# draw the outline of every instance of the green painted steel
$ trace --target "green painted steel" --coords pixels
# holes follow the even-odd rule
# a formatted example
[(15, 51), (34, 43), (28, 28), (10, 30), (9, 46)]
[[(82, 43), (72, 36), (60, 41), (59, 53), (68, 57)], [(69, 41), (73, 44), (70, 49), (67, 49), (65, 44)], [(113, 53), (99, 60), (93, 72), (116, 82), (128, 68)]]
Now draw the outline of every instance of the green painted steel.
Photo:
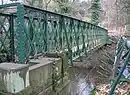
[(128, 63), (130, 56), (130, 49), (129, 52), (127, 56), (123, 66), (119, 74), (116, 79), (112, 84), (112, 85), (109, 95), (113, 95), (114, 92), (116, 87), (120, 80), (122, 75), (123, 75), (124, 70), (128, 64)]
[(25, 56), (26, 50), (25, 52), (26, 48), (25, 42), (26, 42), (25, 38), (24, 25), (24, 6), (22, 4), (18, 4), (17, 7), (17, 27), (16, 25), (17, 28), (15, 32), (17, 31), (16, 35), (17, 34), (18, 34), (17, 37), (18, 42), (17, 45), (18, 43), (17, 50), (18, 48), (17, 53), (17, 54), (19, 61), (19, 63), (23, 64), (21, 63), (25, 62)]
[[(117, 43), (116, 49), (115, 60), (113, 68), (113, 73), (114, 71), (112, 79), (115, 81), (112, 81), (111, 85), (111, 89), (110, 90), (109, 95), (113, 95), (115, 90), (118, 83), (120, 83), (121, 80), (128, 81), (129, 79), (128, 80), (129, 76), (127, 78), (123, 78), (122, 80), (123, 73), (125, 69), (128, 65), (129, 63), (130, 53), (130, 49), (126, 49), (126, 45), (127, 41), (126, 43), (127, 40), (122, 37), (121, 36)], [(119, 64), (121, 59), (124, 59), (124, 63), (120, 71), (118, 69)], [(122, 53), (125, 53), (126, 54), (126, 58), (124, 58), (126, 59), (122, 58)], [(118, 75), (116, 74), (119, 73)]]
[(14, 61), (15, 57), (14, 56), (14, 25), (13, 20), (14, 18), (11, 14), (9, 22), (10, 26), (10, 54), (11, 56), (10, 60), (13, 61)]
[[(100, 27), (74, 18), (51, 12), (32, 7), (20, 4), (21, 3), (17, 3), (13, 4), (0, 5), (0, 10), (6, 10), (1, 13), (0, 12), (0, 16), (3, 20), (0, 24), (1, 28), (0, 28), (2, 32), (1, 32), (0, 36), (4, 35), (2, 34), (5, 33), (3, 38), (1, 37), (0, 42), (0, 50), (6, 50), (11, 56), (11, 60), (9, 61), (13, 61), (18, 62), (22, 64), (26, 63), (31, 58), (37, 58), (37, 55), (50, 52), (67, 52), (69, 60), (70, 65), (72, 65), (72, 61), (76, 59), (76, 58), (80, 58), (82, 60), (81, 56), (85, 54), (86, 55), (94, 49), (98, 47), (100, 47), (107, 43), (108, 34), (106, 29), (104, 29)], [(10, 40), (10, 44), (8, 44), (6, 40)], [(8, 28), (5, 27), (8, 22)], [(7, 48), (7, 44), (11, 46)], [(13, 8), (12, 11), (8, 8)]]

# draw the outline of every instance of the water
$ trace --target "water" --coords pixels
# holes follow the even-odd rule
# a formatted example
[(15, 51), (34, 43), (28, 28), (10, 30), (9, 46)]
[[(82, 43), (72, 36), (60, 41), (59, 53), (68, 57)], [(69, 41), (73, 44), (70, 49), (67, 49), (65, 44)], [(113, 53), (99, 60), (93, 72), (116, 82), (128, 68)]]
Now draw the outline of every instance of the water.
[(88, 75), (90, 71), (91, 70), (86, 69), (72, 68), (71, 68), (69, 72), (70, 73), (71, 85), (70, 84), (71, 88), (70, 86), (71, 91), (71, 95), (90, 95), (91, 91), (94, 89), (95, 81), (93, 77), (91, 76), (94, 74), (90, 74), (88, 77)]

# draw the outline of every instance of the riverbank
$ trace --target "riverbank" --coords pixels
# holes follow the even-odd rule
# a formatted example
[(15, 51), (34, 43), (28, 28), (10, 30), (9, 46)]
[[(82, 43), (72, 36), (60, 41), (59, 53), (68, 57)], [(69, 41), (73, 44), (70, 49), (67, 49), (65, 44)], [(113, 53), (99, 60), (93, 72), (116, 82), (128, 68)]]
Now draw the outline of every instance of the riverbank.
[[(114, 60), (115, 49), (116, 43), (114, 40), (113, 43), (110, 45), (103, 46), (103, 47), (98, 50), (94, 52), (89, 55), (88, 56), (87, 58), (85, 57), (84, 56), (82, 62), (77, 60), (77, 61), (73, 63), (74, 65), (74, 67), (70, 68), (69, 71), (71, 82), (71, 95), (90, 95), (90, 91), (91, 93), (95, 86), (95, 85), (106, 84), (109, 82), (112, 74), (112, 67)], [(102, 95), (104, 95), (103, 93)]]

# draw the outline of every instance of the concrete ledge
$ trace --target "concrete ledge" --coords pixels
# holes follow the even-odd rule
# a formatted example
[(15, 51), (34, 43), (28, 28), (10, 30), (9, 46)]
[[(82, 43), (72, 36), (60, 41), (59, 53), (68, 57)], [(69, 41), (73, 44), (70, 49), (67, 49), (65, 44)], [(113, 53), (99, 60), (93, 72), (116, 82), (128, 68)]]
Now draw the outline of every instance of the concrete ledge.
[(33, 70), (42, 66), (43, 66), (54, 63), (55, 62), (61, 59), (59, 58), (44, 58), (40, 59), (33, 59), (29, 61), (29, 64), (36, 64), (31, 66), (30, 65), (29, 70)]
[[(62, 79), (62, 77), (68, 77), (67, 73), (66, 68), (67, 60), (66, 56), (63, 55), (59, 58), (50, 58), (46, 57), (38, 59), (34, 59), (30, 60), (28, 64), (22, 64), (8, 63), (4, 63), (0, 64), (0, 90), (9, 93), (6, 95), (36, 95), (40, 93), (40, 92), (44, 92), (44, 94), (43, 95), (52, 92), (52, 88), (54, 87), (53, 83), (56, 83), (55, 88), (56, 90), (58, 86), (63, 86)], [(64, 84), (70, 79), (68, 78), (65, 81), (64, 79)]]
[(0, 90), (2, 90), (6, 92), (12, 93), (16, 93), (21, 91), (30, 85), (29, 82), (29, 72), (28, 65), (24, 64), (7, 63), (1, 63), (0, 66)]

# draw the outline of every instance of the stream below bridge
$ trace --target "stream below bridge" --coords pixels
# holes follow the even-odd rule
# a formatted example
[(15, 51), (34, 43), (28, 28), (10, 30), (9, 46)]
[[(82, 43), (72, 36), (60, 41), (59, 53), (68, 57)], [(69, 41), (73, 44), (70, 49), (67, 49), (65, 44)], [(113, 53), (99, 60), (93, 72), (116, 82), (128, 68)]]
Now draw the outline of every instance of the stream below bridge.
[(74, 67), (69, 68), (70, 82), (69, 88), (70, 90), (70, 95), (91, 95), (92, 90), (93, 90), (96, 85), (104, 83), (108, 83), (112, 73), (112, 60), (114, 60), (115, 47), (115, 43), (114, 45), (105, 46), (96, 51), (89, 56), (90, 57), (84, 58), (83, 62), (77, 61), (78, 62), (74, 62)]

